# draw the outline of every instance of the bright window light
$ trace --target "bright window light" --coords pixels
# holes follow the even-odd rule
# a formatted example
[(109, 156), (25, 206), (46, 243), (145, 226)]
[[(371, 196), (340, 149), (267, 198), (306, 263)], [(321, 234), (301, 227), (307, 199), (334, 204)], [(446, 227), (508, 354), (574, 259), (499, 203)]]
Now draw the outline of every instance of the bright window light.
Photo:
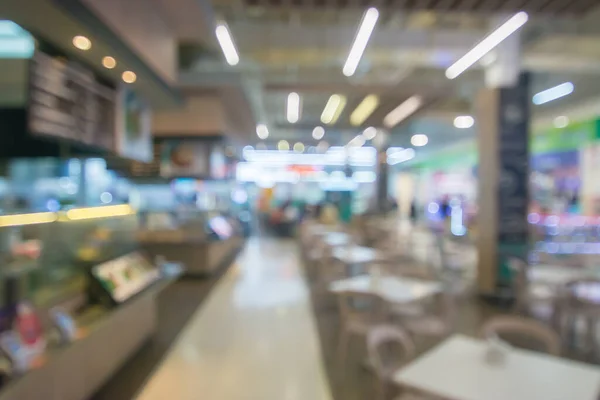
[(474, 118), (470, 116), (466, 115), (468, 116), (459, 116), (454, 119), (454, 126), (457, 128), (462, 129), (466, 129), (472, 127), (474, 124)]
[(319, 126), (318, 126), (314, 128), (312, 132), (312, 136), (315, 140), (319, 140), (323, 138), (324, 137), (325, 131), (323, 127)]
[(416, 134), (411, 137), (411, 144), (416, 147), (420, 147), (425, 146), (428, 142), (428, 137), (424, 134)]
[(292, 92), (288, 95), (287, 102), (287, 119), (289, 123), (295, 123), (299, 121), (300, 115), (300, 97), (297, 92)]
[(568, 126), (569, 122), (570, 122), (568, 117), (564, 116), (559, 116), (554, 119), (554, 126), (557, 128), (564, 128)]
[(350, 121), (353, 126), (358, 126), (362, 125), (365, 121), (373, 112), (379, 104), (379, 97), (375, 95), (367, 95), (363, 100), (355, 109), (350, 116)]
[(562, 97), (566, 96), (574, 92), (574, 84), (570, 82), (566, 82), (561, 84), (538, 93), (533, 96), (532, 100), (534, 104), (539, 105), (544, 104)]
[(415, 112), (422, 104), (422, 98), (418, 96), (412, 96), (397, 107), (393, 110), (384, 118), (383, 122), (386, 127), (391, 128), (395, 126), (407, 118)]
[(373, 127), (369, 127), (365, 129), (362, 134), (365, 139), (367, 140), (371, 140), (375, 138), (377, 134), (377, 129)]
[(352, 76), (356, 70), (376, 24), (379, 14), (378, 10), (375, 8), (369, 8), (364, 14), (358, 31), (343, 69), (343, 74), (348, 77)]
[(446, 70), (446, 77), (453, 80), (497, 46), (508, 37), (524, 25), (528, 20), (528, 13), (521, 11), (516, 14), (494, 31), (491, 33)]
[(325, 124), (332, 124), (336, 123), (339, 117), (345, 106), (347, 100), (345, 96), (337, 94), (332, 94), (326, 104), (321, 116), (321, 121)]
[(390, 148), (387, 152), (387, 163), (390, 165), (394, 165), (408, 161), (414, 158), (416, 153), (414, 149), (410, 148), (406, 149), (402, 148)]
[(268, 127), (264, 124), (258, 124), (256, 128), (256, 132), (258, 137), (261, 139), (266, 139), (269, 135)]
[(216, 30), (216, 36), (219, 43), (224, 54), (226, 60), (228, 64), (233, 66), (238, 64), (240, 59), (231, 35), (226, 25), (222, 23), (217, 25)]

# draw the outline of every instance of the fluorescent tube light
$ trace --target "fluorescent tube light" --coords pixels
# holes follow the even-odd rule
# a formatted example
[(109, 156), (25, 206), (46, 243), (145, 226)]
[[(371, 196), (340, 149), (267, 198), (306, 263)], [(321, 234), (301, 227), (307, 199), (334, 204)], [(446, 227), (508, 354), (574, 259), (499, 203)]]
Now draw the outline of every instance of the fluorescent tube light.
[(539, 105), (546, 103), (571, 94), (574, 90), (574, 85), (570, 82), (566, 82), (561, 84), (538, 93), (534, 95), (532, 100), (534, 104)]
[(369, 8), (363, 16), (360, 26), (343, 69), (343, 74), (348, 77), (352, 76), (356, 70), (376, 24), (379, 14), (378, 10), (375, 8)]
[(375, 138), (377, 134), (377, 129), (373, 127), (369, 127), (365, 129), (362, 134), (365, 139), (367, 140), (371, 140)]
[(358, 126), (362, 125), (365, 121), (373, 112), (379, 104), (379, 97), (375, 95), (367, 95), (363, 100), (355, 109), (350, 116), (350, 121), (353, 126)]
[(239, 57), (234, 43), (231, 35), (226, 25), (222, 23), (217, 25), (215, 32), (217, 39), (221, 47), (225, 57), (228, 64), (233, 66), (239, 64)]
[(332, 94), (326, 104), (321, 116), (321, 122), (328, 124), (334, 124), (338, 119), (346, 104), (347, 100), (345, 96), (337, 94)]
[(521, 11), (516, 14), (480, 42), (473, 48), (446, 70), (446, 77), (449, 79), (453, 79), (457, 77), (497, 46), (508, 37), (524, 25), (528, 20), (528, 13)]
[(287, 102), (287, 119), (289, 123), (295, 123), (299, 121), (300, 115), (300, 97), (297, 92), (292, 92), (288, 95)]
[(419, 96), (412, 96), (397, 107), (393, 110), (384, 118), (383, 122), (386, 127), (391, 128), (395, 126), (407, 118), (415, 112), (422, 104), (422, 98)]
[(472, 127), (474, 124), (474, 119), (473, 117), (468, 115), (463, 115), (465, 116), (457, 116), (454, 120), (454, 126), (459, 129), (466, 129)]

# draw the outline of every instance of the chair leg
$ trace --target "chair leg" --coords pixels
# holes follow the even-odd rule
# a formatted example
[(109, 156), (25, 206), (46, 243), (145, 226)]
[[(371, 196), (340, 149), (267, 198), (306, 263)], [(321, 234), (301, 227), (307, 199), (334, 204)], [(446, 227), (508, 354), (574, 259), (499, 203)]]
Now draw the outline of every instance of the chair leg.
[(337, 351), (338, 363), (343, 367), (347, 360), (347, 352), (350, 338), (350, 334), (343, 326), (341, 328)]

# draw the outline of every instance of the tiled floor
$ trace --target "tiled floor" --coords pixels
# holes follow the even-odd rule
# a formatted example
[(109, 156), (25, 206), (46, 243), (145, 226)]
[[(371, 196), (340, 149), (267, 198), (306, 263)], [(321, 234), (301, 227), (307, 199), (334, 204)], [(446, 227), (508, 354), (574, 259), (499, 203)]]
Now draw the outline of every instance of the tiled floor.
[(161, 400), (165, 399), (196, 400), (201, 398), (219, 400), (331, 400), (331, 396), (323, 365), (315, 322), (311, 310), (309, 293), (301, 274), (301, 264), (294, 241), (263, 239), (252, 239), (233, 266), (217, 285), (203, 305), (199, 308), (165, 359), (159, 366), (139, 396), (140, 400)]

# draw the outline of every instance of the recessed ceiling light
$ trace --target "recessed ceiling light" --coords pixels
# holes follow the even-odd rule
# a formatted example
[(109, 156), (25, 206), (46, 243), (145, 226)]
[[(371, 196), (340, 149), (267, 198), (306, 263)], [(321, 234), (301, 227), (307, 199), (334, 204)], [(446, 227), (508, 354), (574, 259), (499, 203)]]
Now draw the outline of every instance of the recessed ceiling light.
[(470, 116), (466, 115), (467, 116), (457, 116), (454, 120), (454, 126), (457, 128), (462, 129), (466, 129), (472, 127), (474, 124), (474, 118)]
[(305, 147), (303, 143), (299, 142), (298, 142), (294, 144), (293, 149), (296, 152), (300, 152), (298, 153), (304, 152)]
[(256, 128), (256, 132), (258, 137), (261, 139), (266, 139), (269, 135), (268, 127), (264, 124), (258, 124)]
[(79, 35), (74, 37), (72, 42), (75, 47), (81, 50), (85, 51), (91, 49), (92, 45), (91, 41), (87, 37)]
[(337, 121), (346, 104), (347, 100), (345, 96), (337, 94), (331, 95), (326, 104), (321, 116), (321, 122), (328, 124), (335, 124)]
[(377, 134), (377, 129), (373, 127), (369, 127), (365, 129), (362, 134), (363, 136), (366, 140), (370, 140), (374, 139)]
[(286, 140), (283, 140), (279, 141), (277, 146), (279, 151), (288, 151), (290, 147), (288, 142)]
[(428, 142), (428, 137), (424, 134), (416, 134), (411, 137), (411, 144), (416, 147), (420, 147), (425, 146)]
[(372, 7), (367, 10), (363, 16), (362, 20), (355, 39), (343, 69), (343, 74), (348, 77), (352, 76), (356, 70), (373, 31), (379, 16), (379, 13), (377, 9)]
[(111, 69), (115, 68), (117, 63), (115, 59), (116, 58), (114, 58), (110, 56), (105, 56), (102, 60), (102, 64), (105, 68), (110, 69)]
[(419, 96), (412, 96), (386, 115), (383, 122), (386, 127), (391, 128), (395, 126), (407, 118), (415, 112), (422, 104), (422, 98)]
[(315, 140), (319, 140), (323, 138), (324, 137), (325, 131), (323, 127), (319, 126), (318, 126), (314, 128), (312, 132), (312, 136)]
[(215, 30), (216, 36), (228, 64), (234, 66), (238, 64), (240, 59), (231, 35), (228, 28), (223, 22), (217, 25)]
[(528, 13), (521, 11), (516, 14), (494, 31), (487, 36), (472, 49), (447, 69), (445, 74), (448, 79), (453, 79), (457, 77), (497, 46), (508, 37), (524, 25), (528, 20)]
[(379, 97), (376, 95), (367, 95), (363, 100), (355, 109), (350, 116), (350, 120), (351, 124), (355, 126), (359, 126), (363, 124), (368, 117), (372, 114), (379, 104)]
[(131, 71), (124, 71), (122, 74), (122, 78), (124, 82), (129, 83), (133, 83), (136, 81), (137, 77), (135, 73)]
[(570, 121), (568, 117), (564, 116), (559, 116), (554, 119), (554, 126), (557, 128), (563, 128), (567, 127)]
[(287, 102), (287, 119), (289, 123), (295, 123), (299, 121), (300, 115), (300, 97), (297, 92), (292, 92), (288, 95)]
[(570, 82), (566, 82), (561, 84), (538, 93), (533, 96), (532, 100), (534, 104), (539, 105), (549, 102), (568, 95), (574, 92), (574, 84)]

